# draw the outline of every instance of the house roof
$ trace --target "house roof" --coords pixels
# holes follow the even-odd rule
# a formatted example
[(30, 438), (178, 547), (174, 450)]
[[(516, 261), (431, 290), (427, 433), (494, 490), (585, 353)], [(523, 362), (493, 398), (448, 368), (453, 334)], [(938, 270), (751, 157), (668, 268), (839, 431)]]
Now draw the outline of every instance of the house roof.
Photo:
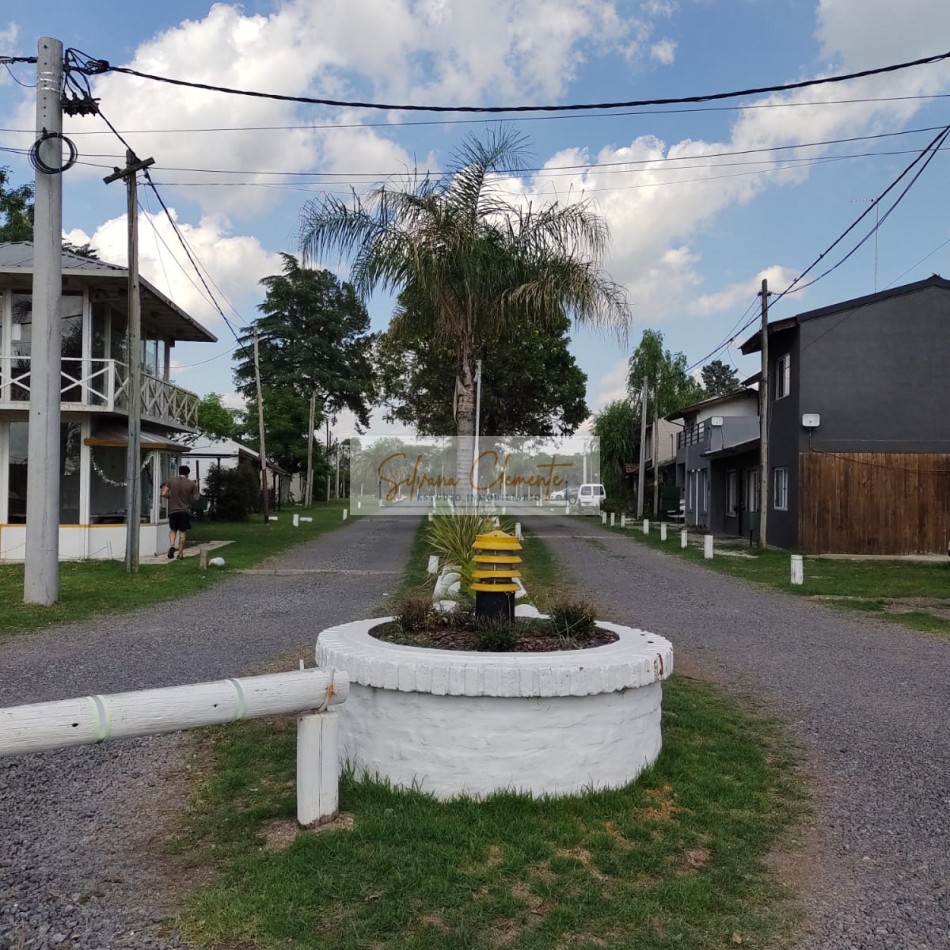
[[(878, 292), (873, 294), (851, 299), (809, 311), (768, 324), (770, 335), (791, 328), (811, 319), (816, 319), (846, 310), (858, 309), (881, 301), (915, 293), (928, 288), (935, 288), (943, 290), (950, 290), (950, 281), (934, 273), (930, 278)], [(740, 347), (742, 354), (747, 355), (761, 350), (761, 328), (746, 340)]]
[[(235, 458), (259, 462), (260, 456), (258, 452), (242, 444), (230, 439), (212, 440), (203, 445), (193, 444), (189, 448), (192, 458), (207, 458), (211, 459), (226, 458)], [(268, 469), (282, 475), (288, 475), (289, 473), (270, 459), (267, 464)]]
[(690, 413), (714, 406), (740, 397), (758, 396), (756, 391), (740, 387), (726, 394), (710, 397), (682, 408), (664, 417), (668, 422), (683, 418)]
[[(97, 424), (84, 443), (89, 446), (127, 447), (128, 443), (128, 430), (127, 425), (121, 423), (106, 422)], [(162, 433), (143, 425), (141, 429), (141, 450), (164, 450), (185, 453), (190, 452), (190, 447), (172, 439)]]
[[(127, 308), (128, 268), (78, 255), (63, 249), (63, 282), (65, 291), (76, 291), (88, 286), (102, 294), (101, 299)], [(142, 317), (151, 329), (156, 329), (169, 339), (179, 341), (216, 342), (218, 338), (146, 280), (140, 277)], [(20, 277), (32, 276), (34, 256), (33, 242), (0, 243), (0, 279), (5, 275)]]

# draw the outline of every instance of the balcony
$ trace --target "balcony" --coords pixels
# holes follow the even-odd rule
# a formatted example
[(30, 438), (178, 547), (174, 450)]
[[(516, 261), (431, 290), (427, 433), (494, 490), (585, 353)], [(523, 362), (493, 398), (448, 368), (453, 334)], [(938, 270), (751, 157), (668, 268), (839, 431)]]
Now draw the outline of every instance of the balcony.
[(708, 437), (709, 427), (707, 422), (705, 421), (686, 427), (683, 431), (677, 434), (677, 450), (684, 448), (688, 446), (702, 443)]
[[(61, 372), (61, 409), (72, 411), (97, 411), (128, 414), (128, 368), (126, 364), (112, 359), (63, 358)], [(197, 426), (198, 396), (169, 382), (142, 371), (142, 416), (144, 420), (176, 428), (194, 430)], [(0, 409), (27, 409), (30, 397), (31, 358), (26, 356), (0, 357)]]

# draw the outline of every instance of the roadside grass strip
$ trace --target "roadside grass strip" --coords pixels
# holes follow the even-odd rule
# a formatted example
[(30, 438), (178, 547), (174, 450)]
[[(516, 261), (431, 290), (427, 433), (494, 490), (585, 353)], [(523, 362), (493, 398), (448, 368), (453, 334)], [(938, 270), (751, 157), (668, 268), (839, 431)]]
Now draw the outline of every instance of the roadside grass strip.
[(687, 549), (680, 548), (680, 528), (671, 526), (666, 543), (659, 540), (658, 526), (652, 523), (650, 535), (643, 535), (639, 522), (625, 529), (605, 527), (600, 530), (633, 539), (637, 542), (719, 572), (807, 598), (812, 598), (839, 609), (867, 612), (879, 618), (919, 630), (950, 636), (950, 562), (917, 562), (901, 560), (851, 560), (804, 556), (804, 585), (792, 585), (790, 579), (790, 552), (752, 547), (745, 541), (716, 541), (714, 559), (704, 559), (701, 534), (691, 533)]
[[(188, 535), (188, 546), (214, 541), (232, 541), (229, 545), (212, 552), (225, 558), (226, 567), (201, 570), (197, 556), (158, 564), (142, 564), (137, 574), (127, 574), (123, 561), (90, 561), (60, 563), (60, 600), (49, 607), (23, 604), (23, 564), (0, 565), (0, 597), (5, 607), (0, 613), (0, 643), (8, 635), (59, 623), (78, 621), (92, 616), (120, 613), (170, 599), (177, 599), (199, 592), (238, 569), (253, 567), (265, 559), (341, 526), (341, 510), (345, 501), (328, 506), (318, 505), (309, 510), (284, 508), (277, 521), (264, 524), (259, 516), (245, 522), (196, 522)], [(294, 510), (314, 519), (295, 528), (292, 523)]]

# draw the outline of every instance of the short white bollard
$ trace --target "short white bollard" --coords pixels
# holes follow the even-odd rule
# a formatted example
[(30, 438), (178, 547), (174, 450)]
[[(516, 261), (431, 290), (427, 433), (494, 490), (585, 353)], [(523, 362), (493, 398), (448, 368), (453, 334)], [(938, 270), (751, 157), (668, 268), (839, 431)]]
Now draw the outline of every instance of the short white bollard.
[(433, 522), (434, 521), (434, 517), (432, 513), (428, 513), (428, 520), (429, 522)]
[(688, 542), (688, 534), (687, 529), (683, 528), (680, 533), (681, 548), (686, 550)]
[(342, 513), (342, 521), (346, 521), (348, 517), (348, 512), (345, 508)]
[(520, 522), (515, 524), (515, 537), (522, 540), (522, 527)]
[(667, 539), (667, 527), (666, 523), (660, 523), (660, 540), (664, 543)]
[(642, 527), (643, 533), (645, 535), (649, 535), (650, 531), (650, 523), (648, 519), (644, 519)]
[(297, 718), (297, 821), (302, 826), (326, 823), (337, 817), (339, 811), (338, 768), (338, 746), (339, 718), (335, 712), (326, 711), (319, 713), (308, 713)]
[(606, 525), (607, 521), (607, 516), (605, 512), (601, 512), (601, 519), (602, 525)]
[(615, 526), (615, 513), (611, 512), (610, 515), (610, 526), (613, 527)]
[(713, 559), (713, 536), (707, 533), (704, 537), (704, 559)]
[(361, 501), (358, 501), (357, 504), (357, 509), (360, 510), (361, 508)]
[(279, 520), (277, 515), (268, 516), (268, 520), (273, 522), (277, 522)]
[(428, 557), (427, 572), (429, 574), (438, 574), (439, 570), (439, 557), (436, 555), (432, 555)]
[(506, 515), (506, 506), (502, 506), (501, 513), (503, 516)]
[(621, 518), (620, 527), (622, 528), (626, 528), (626, 515), (622, 513)]
[(301, 516), (300, 518), (300, 522), (302, 523), (306, 522), (307, 523), (312, 523), (313, 519), (312, 517), (307, 517)]
[(300, 517), (298, 512), (293, 515), (293, 527), (299, 527), (300, 521)]
[(791, 556), (791, 585), (802, 585), (804, 580), (803, 555), (792, 555)]

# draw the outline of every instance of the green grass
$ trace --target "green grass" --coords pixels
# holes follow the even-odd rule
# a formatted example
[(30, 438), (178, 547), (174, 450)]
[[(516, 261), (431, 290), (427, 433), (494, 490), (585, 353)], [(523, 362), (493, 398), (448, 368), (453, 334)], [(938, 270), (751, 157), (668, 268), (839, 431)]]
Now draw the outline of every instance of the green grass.
[(292, 509), (284, 509), (277, 522), (263, 523), (259, 515), (252, 521), (238, 523), (198, 522), (188, 534), (188, 545), (216, 540), (234, 541), (218, 553), (226, 559), (226, 568), (201, 570), (197, 557), (155, 565), (142, 565), (137, 575), (126, 574), (123, 562), (109, 561), (66, 562), (60, 565), (60, 600), (50, 607), (23, 604), (23, 565), (0, 565), (0, 601), (5, 605), (0, 617), (0, 641), (13, 634), (62, 622), (82, 620), (92, 616), (119, 613), (158, 602), (199, 592), (237, 569), (251, 567), (263, 560), (340, 525), (344, 502), (328, 506), (315, 505), (310, 513), (314, 523), (292, 528)]
[[(915, 562), (898, 560), (858, 561), (804, 557), (804, 585), (796, 586), (790, 583), (790, 552), (771, 549), (763, 551), (746, 543), (724, 545), (717, 541), (715, 557), (705, 561), (701, 548), (692, 544), (685, 550), (680, 548), (679, 528), (671, 526), (666, 543), (659, 541), (659, 527), (652, 523), (650, 536), (644, 536), (640, 527), (622, 529), (618, 527), (604, 529), (667, 553), (702, 565), (706, 568), (761, 584), (802, 597), (817, 597), (835, 608), (875, 613), (883, 619), (920, 630), (950, 635), (950, 622), (932, 616), (924, 611), (900, 614), (886, 612), (887, 603), (900, 598), (930, 598), (950, 600), (950, 562)], [(748, 555), (743, 557), (721, 554), (722, 550)]]
[(438, 802), (422, 794), (344, 777), (340, 807), (355, 817), (354, 829), (297, 833), (283, 850), (264, 850), (265, 836), (275, 823), (293, 829), (295, 735), (292, 721), (248, 723), (203, 734), (196, 761), (215, 761), (196, 790), (185, 833), (177, 842), (180, 860), (217, 869), (213, 883), (194, 893), (180, 923), (188, 940), (201, 947), (242, 945), (289, 950), (371, 947), (377, 950), (486, 950), (500, 946), (523, 950), (605, 946), (643, 950), (694, 949), (732, 946), (737, 935), (745, 946), (766, 947), (795, 927), (784, 890), (763, 860), (804, 806), (792, 752), (775, 723), (743, 711), (712, 688), (674, 677), (664, 686), (664, 749), (656, 765), (624, 789), (542, 801), (506, 792), (482, 801)]

